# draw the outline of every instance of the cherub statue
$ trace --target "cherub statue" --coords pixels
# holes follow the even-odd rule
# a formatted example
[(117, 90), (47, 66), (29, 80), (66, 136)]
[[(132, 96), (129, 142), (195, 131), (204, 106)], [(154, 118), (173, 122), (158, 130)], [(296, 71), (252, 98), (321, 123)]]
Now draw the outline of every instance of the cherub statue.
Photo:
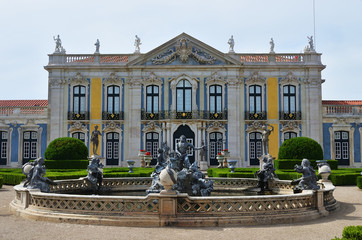
[(101, 163), (99, 157), (93, 157), (91, 162), (87, 168), (88, 175), (87, 175), (86, 179), (91, 182), (95, 189), (95, 190), (99, 190), (102, 184), (103, 177), (103, 173), (99, 170), (102, 168), (103, 168), (103, 164)]
[(30, 166), (34, 166), (28, 171), (27, 178), (23, 186), (28, 188), (29, 189), (40, 189), (41, 192), (48, 192), (50, 191), (49, 184), (53, 185), (57, 184), (50, 179), (43, 176), (46, 174), (46, 170), (44, 164), (45, 160), (41, 157), (36, 159), (35, 159), (33, 163), (28, 164), (24, 164), (23, 169), (27, 166), (32, 165)]
[(298, 173), (302, 173), (302, 177), (293, 181), (292, 184), (298, 184), (296, 188), (303, 190), (306, 189), (317, 190), (321, 188), (317, 185), (318, 178), (316, 174), (314, 169), (310, 166), (310, 163), (308, 159), (303, 159), (301, 165), (302, 166), (295, 165), (295, 169)]

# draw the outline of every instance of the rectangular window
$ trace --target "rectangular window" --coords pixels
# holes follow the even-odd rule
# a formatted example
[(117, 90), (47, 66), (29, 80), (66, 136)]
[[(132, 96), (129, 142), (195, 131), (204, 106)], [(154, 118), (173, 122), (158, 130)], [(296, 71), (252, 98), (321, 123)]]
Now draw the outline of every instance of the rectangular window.
[(257, 143), (256, 141), (256, 152), (258, 159), (262, 154), (262, 142), (258, 141)]
[(255, 142), (251, 142), (250, 145), (250, 157), (251, 159), (255, 159)]
[(9, 137), (8, 136), (7, 132), (2, 132), (2, 139), (5, 140)]
[(152, 153), (152, 142), (147, 142), (146, 145), (146, 151)]
[(216, 142), (210, 142), (210, 158), (214, 159), (215, 157), (216, 159), (216, 150), (215, 152), (216, 149), (215, 148)]
[(31, 142), (31, 158), (34, 159), (37, 157), (37, 143), (35, 142)]
[(7, 158), (7, 142), (2, 142), (1, 145), (1, 158)]
[(107, 159), (112, 159), (112, 142), (107, 142)]
[[(27, 158), (28, 159), (30, 155), (30, 142), (24, 142), (24, 158)], [(24, 137), (25, 139), (25, 135), (24, 133)]]
[(153, 150), (152, 155), (154, 159), (156, 159), (158, 154), (158, 149), (159, 147), (158, 144), (159, 146), (158, 142), (153, 142)]
[(37, 139), (37, 132), (31, 132), (31, 139), (35, 139), (33, 140)]
[(342, 159), (349, 159), (349, 154), (348, 149), (349, 151), (348, 142), (342, 142)]
[(341, 143), (340, 142), (336, 142), (335, 145), (335, 155), (336, 159), (341, 159)]
[(114, 142), (114, 159), (118, 159), (119, 157), (119, 143), (118, 142)]
[(342, 139), (344, 140), (348, 140), (348, 132), (342, 132)]

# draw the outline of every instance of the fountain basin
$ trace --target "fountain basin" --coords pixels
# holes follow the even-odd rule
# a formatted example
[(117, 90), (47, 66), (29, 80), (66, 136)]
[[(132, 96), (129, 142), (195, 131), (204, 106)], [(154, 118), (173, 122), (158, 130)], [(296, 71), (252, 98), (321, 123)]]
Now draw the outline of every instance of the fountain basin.
[[(150, 227), (161, 226), (187, 226), (191, 227), (200, 226), (247, 225), (290, 223), (319, 218), (338, 208), (338, 204), (333, 196), (334, 186), (330, 183), (323, 183), (323, 189), (316, 191), (309, 190), (299, 194), (292, 194), (292, 188), (291, 181), (275, 181), (275, 185), (280, 191), (280, 195), (246, 196), (223, 196), (191, 197), (186, 194), (169, 195), (165, 194), (149, 194), (145, 196), (119, 196), (66, 194), (72, 192), (81, 192), (92, 188), (86, 180), (65, 180), (57, 181), (58, 185), (51, 187), (51, 193), (43, 193), (38, 190), (30, 190), (18, 185), (14, 187), (16, 194), (15, 198), (10, 205), (13, 212), (24, 217), (39, 220), (86, 224)], [(121, 178), (117, 179), (104, 179), (102, 187), (120, 191), (139, 191), (148, 189), (152, 182), (152, 178)], [(257, 179), (210, 178), (214, 181), (214, 188), (216, 192), (220, 189), (227, 189), (234, 190), (257, 186)]]

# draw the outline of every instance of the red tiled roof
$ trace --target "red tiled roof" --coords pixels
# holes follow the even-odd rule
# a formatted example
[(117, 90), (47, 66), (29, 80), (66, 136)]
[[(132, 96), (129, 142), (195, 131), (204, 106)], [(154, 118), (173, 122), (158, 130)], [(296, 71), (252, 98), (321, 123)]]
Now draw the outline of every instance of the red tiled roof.
[(0, 100), (0, 107), (31, 107), (36, 106), (47, 107), (48, 105), (48, 100)]
[(323, 100), (322, 103), (324, 105), (362, 105), (362, 100)]

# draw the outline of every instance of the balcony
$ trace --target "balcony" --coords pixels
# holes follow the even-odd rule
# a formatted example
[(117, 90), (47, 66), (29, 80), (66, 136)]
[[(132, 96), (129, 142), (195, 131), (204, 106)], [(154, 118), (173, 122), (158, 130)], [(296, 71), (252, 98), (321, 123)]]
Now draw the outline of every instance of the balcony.
[(246, 111), (245, 114), (245, 120), (266, 120), (267, 118), (267, 112), (250, 112)]
[(323, 104), (323, 115), (326, 116), (362, 116), (362, 105), (327, 105)]
[(68, 120), (89, 120), (89, 112), (68, 112)]
[(102, 112), (102, 120), (124, 120), (124, 112), (119, 112), (115, 113), (109, 112)]
[(156, 120), (177, 119), (187, 119), (218, 120), (227, 120), (227, 110), (217, 113), (213, 113), (209, 111), (192, 111), (188, 112), (168, 111), (162, 111), (155, 113), (149, 113), (142, 110), (141, 113), (141, 119), (144, 120)]
[(298, 112), (279, 112), (279, 119), (282, 120), (300, 120), (302, 119), (302, 115), (300, 111), (296, 111)]

